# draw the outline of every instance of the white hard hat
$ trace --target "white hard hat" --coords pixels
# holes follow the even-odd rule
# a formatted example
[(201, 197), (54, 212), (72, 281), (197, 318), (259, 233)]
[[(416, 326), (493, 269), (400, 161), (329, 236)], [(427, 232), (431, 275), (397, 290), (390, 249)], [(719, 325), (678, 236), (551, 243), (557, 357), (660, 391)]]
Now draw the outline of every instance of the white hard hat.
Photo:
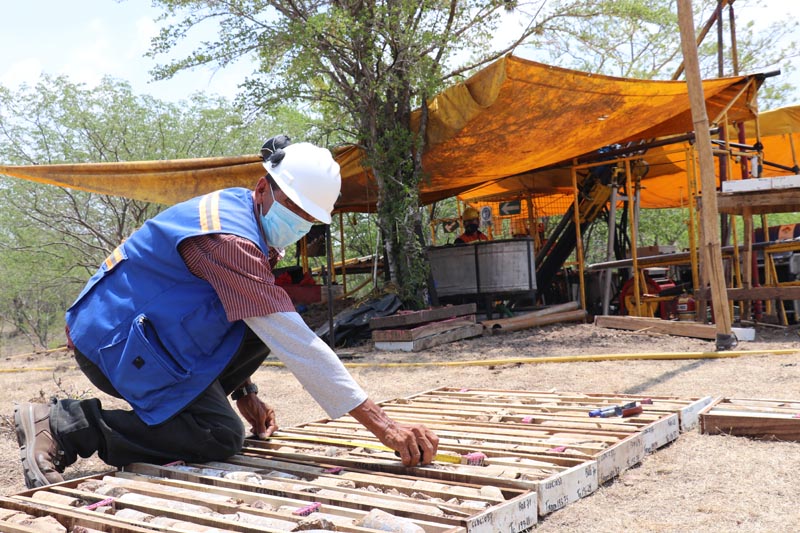
[(289, 199), (311, 216), (327, 225), (331, 223), (331, 212), (340, 193), (341, 185), (340, 167), (333, 158), (329, 150), (307, 143), (296, 143), (283, 148), (285, 155), (277, 165), (267, 160), (262, 165)]

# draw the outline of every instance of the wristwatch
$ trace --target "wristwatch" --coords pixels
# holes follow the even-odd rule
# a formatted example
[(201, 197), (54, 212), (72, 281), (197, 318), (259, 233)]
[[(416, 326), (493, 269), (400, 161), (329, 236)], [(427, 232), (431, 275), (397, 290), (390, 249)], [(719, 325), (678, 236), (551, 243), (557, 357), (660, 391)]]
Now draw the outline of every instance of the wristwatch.
[(231, 394), (231, 400), (236, 401), (249, 394), (254, 394), (259, 392), (258, 387), (254, 383), (250, 383), (243, 386), (239, 388), (234, 390)]

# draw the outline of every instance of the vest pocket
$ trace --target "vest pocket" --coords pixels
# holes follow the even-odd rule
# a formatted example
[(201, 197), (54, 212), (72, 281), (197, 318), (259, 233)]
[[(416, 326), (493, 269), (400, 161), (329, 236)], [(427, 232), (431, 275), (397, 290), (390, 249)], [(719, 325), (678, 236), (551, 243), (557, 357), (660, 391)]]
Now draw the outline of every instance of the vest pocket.
[(177, 363), (161, 342), (153, 324), (145, 315), (141, 314), (134, 319), (129, 335), (121, 354), (117, 365), (110, 369), (110, 379), (117, 389), (127, 398), (134, 400), (144, 400), (140, 403), (146, 404), (149, 397), (152, 393), (173, 385), (189, 377), (190, 373)]
[(212, 356), (233, 326), (227, 319), (221, 302), (217, 300), (210, 303), (193, 308), (190, 312), (181, 318), (182, 334), (191, 339), (196, 346), (198, 355)]

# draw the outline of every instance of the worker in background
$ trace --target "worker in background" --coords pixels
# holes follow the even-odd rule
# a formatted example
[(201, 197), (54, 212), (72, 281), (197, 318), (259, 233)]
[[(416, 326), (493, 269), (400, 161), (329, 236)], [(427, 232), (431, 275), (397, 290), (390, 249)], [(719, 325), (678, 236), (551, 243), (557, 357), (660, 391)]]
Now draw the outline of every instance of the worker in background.
[(528, 228), (527, 219), (517, 218), (513, 218), (510, 223), (512, 238), (517, 239), (527, 238), (530, 236)]
[(487, 241), (488, 237), (483, 233), (479, 229), (480, 216), (478, 210), (470, 206), (467, 206), (462, 214), (462, 222), (464, 231), (460, 236), (455, 239), (454, 244), (465, 244), (480, 241)]
[(346, 370), (337, 356), (300, 318), (285, 290), (275, 285), (272, 270), (284, 248), (305, 236), (316, 220), (329, 225), (341, 183), (339, 168), (328, 150), (306, 143), (291, 144), (285, 135), (270, 139), (262, 150), (267, 175), (259, 179), (254, 190), (239, 188), (224, 189), (174, 205), (147, 222), (108, 256), (66, 313), (68, 342), (83, 373), (102, 391), (127, 401), (133, 410), (104, 410), (99, 399), (54, 399), (49, 403), (22, 403), (15, 409), (14, 420), (26, 485), (31, 488), (62, 481), (62, 472), (78, 458), (97, 454), (107, 464), (120, 468), (134, 462), (166, 463), (177, 460), (196, 462), (223, 460), (241, 451), (246, 429), (231, 399), (255, 436), (265, 439), (278, 428), (273, 409), (262, 400), (251, 378), (270, 352), (283, 362), (332, 419), (349, 413), (387, 446), (397, 451), (407, 467), (432, 462), (439, 438), (423, 425), (397, 423), (372, 401)]

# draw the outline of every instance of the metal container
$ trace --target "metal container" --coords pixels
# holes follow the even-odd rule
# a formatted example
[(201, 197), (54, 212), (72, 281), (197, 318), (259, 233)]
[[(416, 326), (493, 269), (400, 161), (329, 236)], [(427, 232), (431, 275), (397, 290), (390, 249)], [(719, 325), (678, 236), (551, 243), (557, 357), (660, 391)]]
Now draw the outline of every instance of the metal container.
[(464, 245), (434, 247), (427, 250), (437, 294), (441, 296), (479, 294), (497, 294), (536, 291), (536, 276), (534, 262), (534, 247), (532, 238), (506, 240), (480, 241)]

